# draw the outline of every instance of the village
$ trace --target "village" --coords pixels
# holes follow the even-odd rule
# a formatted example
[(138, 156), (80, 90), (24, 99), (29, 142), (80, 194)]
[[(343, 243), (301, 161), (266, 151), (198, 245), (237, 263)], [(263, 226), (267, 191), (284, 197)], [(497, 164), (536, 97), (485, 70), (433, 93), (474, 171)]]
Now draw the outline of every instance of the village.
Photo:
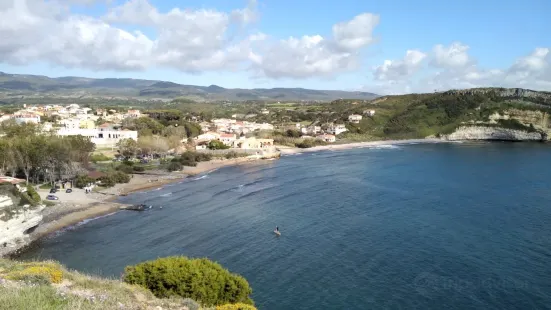
[[(42, 105), (30, 106), (24, 105), (23, 109), (10, 114), (4, 114), (0, 116), (0, 122), (12, 120), (18, 124), (31, 123), (39, 125), (43, 132), (61, 136), (76, 136), (80, 135), (88, 138), (99, 148), (114, 148), (121, 140), (128, 139), (138, 141), (139, 131), (125, 128), (123, 120), (146, 118), (150, 115), (131, 108), (124, 112), (111, 109), (81, 107), (77, 104), (64, 105)], [(259, 138), (254, 136), (254, 132), (264, 132), (273, 133), (276, 129), (281, 130), (292, 129), (298, 131), (302, 139), (314, 139), (329, 143), (336, 143), (338, 135), (347, 131), (346, 125), (332, 123), (321, 126), (315, 123), (307, 125), (299, 123), (293, 124), (280, 124), (260, 123), (244, 120), (255, 116), (255, 114), (249, 115), (234, 114), (229, 118), (220, 118), (198, 122), (202, 132), (191, 140), (187, 137), (182, 139), (182, 145), (190, 145), (197, 151), (220, 148), (229, 149), (254, 150), (274, 152), (275, 148), (273, 137)], [(363, 116), (358, 114), (348, 115), (348, 123), (357, 124), (362, 120)], [(371, 117), (376, 111), (368, 110), (363, 113)], [(260, 114), (266, 115), (271, 112), (267, 109), (261, 109)], [(222, 144), (213, 144), (212, 141), (218, 141)], [(191, 120), (197, 122), (195, 117)]]

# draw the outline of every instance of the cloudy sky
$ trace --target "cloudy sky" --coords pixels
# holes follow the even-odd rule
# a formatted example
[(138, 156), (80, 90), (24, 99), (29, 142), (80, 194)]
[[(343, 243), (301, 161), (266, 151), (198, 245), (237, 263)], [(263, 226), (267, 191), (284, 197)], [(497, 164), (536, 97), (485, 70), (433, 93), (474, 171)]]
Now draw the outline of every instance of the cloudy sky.
[(551, 0), (390, 0), (386, 1), (364, 0), (315, 1), (311, 0), (94, 0), (0, 0), (0, 71), (51, 76), (120, 77), (166, 80), (184, 84), (207, 85), (214, 84), (229, 88), (282, 87), (301, 87), (319, 89), (363, 90), (383, 94), (392, 94), (485, 86), (520, 87), (551, 91)]

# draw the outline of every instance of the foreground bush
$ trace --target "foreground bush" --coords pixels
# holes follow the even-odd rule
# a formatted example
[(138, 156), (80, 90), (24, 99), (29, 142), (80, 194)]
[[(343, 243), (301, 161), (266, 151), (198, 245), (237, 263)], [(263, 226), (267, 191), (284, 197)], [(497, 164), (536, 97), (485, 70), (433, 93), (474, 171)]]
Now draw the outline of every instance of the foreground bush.
[(45, 264), (39, 265), (32, 263), (21, 270), (14, 271), (8, 274), (6, 278), (13, 280), (17, 280), (29, 282), (35, 282), (41, 283), (45, 282), (56, 283), (61, 283), (63, 278), (63, 273), (61, 269), (57, 266), (52, 264)]
[(249, 296), (252, 292), (247, 281), (243, 277), (231, 273), (220, 265), (207, 259), (191, 259), (181, 256), (163, 258), (126, 267), (123, 279), (126, 283), (136, 284), (149, 289), (156, 297), (163, 298), (174, 296), (179, 296), (196, 300), (206, 306), (212, 306), (238, 303), (253, 304)]

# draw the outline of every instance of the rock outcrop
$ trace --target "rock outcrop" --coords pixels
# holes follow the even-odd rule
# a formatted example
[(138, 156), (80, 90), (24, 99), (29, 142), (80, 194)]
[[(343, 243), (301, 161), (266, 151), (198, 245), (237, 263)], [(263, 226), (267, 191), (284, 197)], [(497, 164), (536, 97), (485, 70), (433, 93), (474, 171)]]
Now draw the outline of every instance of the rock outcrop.
[(15, 206), (12, 198), (6, 195), (0, 195), (0, 257), (12, 253), (29, 244), (31, 240), (29, 233), (30, 230), (39, 225), (43, 217), (40, 212), (45, 208), (41, 206), (30, 208), (30, 206)]
[(443, 139), (451, 141), (464, 140), (488, 140), (511, 141), (544, 141), (548, 138), (544, 133), (538, 132), (531, 132), (497, 127), (479, 126), (461, 126), (453, 133), (442, 137)]
[(469, 95), (495, 93), (497, 96), (507, 98), (531, 98), (540, 99), (551, 103), (551, 92), (535, 91), (527, 89), (517, 88), (472, 88), (474, 89), (450, 90), (443, 93), (452, 95), (456, 94)]

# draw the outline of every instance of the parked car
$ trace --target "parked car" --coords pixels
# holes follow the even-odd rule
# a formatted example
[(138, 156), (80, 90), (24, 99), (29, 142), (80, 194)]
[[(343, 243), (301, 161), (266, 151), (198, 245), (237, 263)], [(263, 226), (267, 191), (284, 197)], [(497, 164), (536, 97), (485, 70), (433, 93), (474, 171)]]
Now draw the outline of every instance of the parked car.
[(53, 195), (49, 195), (45, 198), (48, 200), (59, 200), (59, 198), (57, 196)]
[(51, 188), (49, 192), (50, 193), (56, 193), (57, 191), (57, 189), (55, 188)]
[(72, 189), (71, 188), (67, 188), (69, 189), (66, 189), (66, 193), (72, 193)]

